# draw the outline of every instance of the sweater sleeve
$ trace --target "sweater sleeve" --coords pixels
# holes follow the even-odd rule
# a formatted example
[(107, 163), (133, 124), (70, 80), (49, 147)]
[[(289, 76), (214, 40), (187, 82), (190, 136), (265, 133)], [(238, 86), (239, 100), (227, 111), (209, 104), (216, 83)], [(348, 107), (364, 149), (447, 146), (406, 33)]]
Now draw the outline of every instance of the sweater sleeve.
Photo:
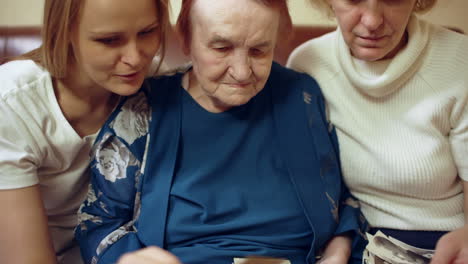
[[(457, 168), (459, 176), (465, 181), (468, 181), (468, 123), (468, 95), (465, 95), (465, 100), (461, 102), (460, 112), (455, 116), (457, 116), (455, 124), (452, 127), (449, 138), (453, 155)], [(468, 91), (468, 86), (464, 88)]]
[(437, 51), (431, 58), (431, 66), (434, 67), (438, 66), (437, 70), (445, 70), (443, 73), (446, 78), (433, 79), (440, 75), (434, 74), (431, 75), (431, 84), (438, 84), (445, 90), (453, 90), (452, 98), (455, 103), (451, 109), (450, 118), (451, 129), (449, 136), (449, 140), (451, 147), (453, 158), (456, 165), (459, 177), (464, 181), (468, 181), (468, 88), (468, 78), (466, 74), (468, 70), (468, 52), (467, 48), (468, 42), (468, 36), (452, 32), (444, 29), (437, 32), (434, 37), (436, 45)]
[(149, 139), (148, 132), (150, 111), (143, 92), (125, 101), (114, 112), (101, 130), (92, 151), (92, 160), (90, 165), (91, 181), (87, 198), (78, 212), (79, 224), (75, 231), (75, 235), (80, 245), (82, 255), (85, 263), (115, 263), (122, 254), (139, 249), (145, 246), (139, 241), (137, 227), (140, 205), (140, 186), (146, 153), (146, 149)]

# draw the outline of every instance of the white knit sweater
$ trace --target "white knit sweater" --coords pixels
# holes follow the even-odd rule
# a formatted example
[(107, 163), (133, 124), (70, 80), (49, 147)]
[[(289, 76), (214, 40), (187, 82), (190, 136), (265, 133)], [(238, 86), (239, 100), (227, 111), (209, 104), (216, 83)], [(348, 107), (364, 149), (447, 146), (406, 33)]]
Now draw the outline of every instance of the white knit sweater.
[(340, 154), (345, 181), (354, 195), (361, 201), (362, 211), (372, 226), (408, 230), (452, 230), (464, 225), (462, 179), (468, 181), (468, 37), (430, 24), (413, 16), (408, 27), (409, 43), (394, 59), (375, 62), (360, 61), (352, 57), (339, 30), (308, 42), (295, 49), (288, 62), (288, 66), (296, 70), (310, 74), (318, 80), (328, 103), (329, 117), (336, 128), (340, 146)]

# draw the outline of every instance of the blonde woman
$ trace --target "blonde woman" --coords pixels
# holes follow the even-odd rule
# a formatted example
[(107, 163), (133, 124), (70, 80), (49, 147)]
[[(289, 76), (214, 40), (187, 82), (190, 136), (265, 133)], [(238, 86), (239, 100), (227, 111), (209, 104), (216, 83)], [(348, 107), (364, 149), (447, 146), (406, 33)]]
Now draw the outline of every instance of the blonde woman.
[(339, 26), (335, 32), (305, 43), (293, 52), (288, 63), (289, 67), (310, 74), (318, 80), (328, 104), (330, 119), (337, 129), (344, 178), (352, 194), (360, 200), (363, 213), (373, 228), (371, 232), (381, 231), (385, 234), (417, 247), (436, 250), (432, 263), (468, 263), (468, 228), (466, 221), (468, 210), (468, 199), (464, 194), (468, 187), (468, 84), (468, 37), (424, 21), (417, 17), (417, 13), (427, 11), (435, 5), (436, 0), (413, 0), (395, 1), (373, 0), (311, 0), (313, 4), (321, 5), (325, 11), (335, 16)]
[(163, 55), (165, 29), (168, 22), (168, 2), (163, 0), (46, 0), (44, 10), (43, 45), (30, 53), (0, 66), (0, 208), (4, 213), (0, 220), (0, 263), (80, 263), (81, 259), (73, 241), (73, 230), (77, 222), (76, 212), (87, 192), (89, 180), (85, 173), (89, 160), (89, 151), (98, 131), (118, 102), (120, 95), (129, 95), (138, 91), (155, 55), (159, 50)]

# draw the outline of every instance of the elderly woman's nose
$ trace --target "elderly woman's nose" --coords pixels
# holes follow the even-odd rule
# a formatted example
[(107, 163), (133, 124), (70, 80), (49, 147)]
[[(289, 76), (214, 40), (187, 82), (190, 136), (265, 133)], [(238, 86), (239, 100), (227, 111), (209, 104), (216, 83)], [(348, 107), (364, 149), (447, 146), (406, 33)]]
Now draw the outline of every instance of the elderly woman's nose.
[(383, 24), (384, 18), (383, 6), (377, 1), (370, 3), (362, 9), (361, 19), (361, 23), (370, 31), (376, 30)]
[(252, 72), (251, 66), (251, 62), (249, 57), (248, 54), (245, 54), (240, 52), (238, 53), (233, 55), (230, 65), (230, 73), (235, 80), (240, 82), (245, 81), (250, 79)]

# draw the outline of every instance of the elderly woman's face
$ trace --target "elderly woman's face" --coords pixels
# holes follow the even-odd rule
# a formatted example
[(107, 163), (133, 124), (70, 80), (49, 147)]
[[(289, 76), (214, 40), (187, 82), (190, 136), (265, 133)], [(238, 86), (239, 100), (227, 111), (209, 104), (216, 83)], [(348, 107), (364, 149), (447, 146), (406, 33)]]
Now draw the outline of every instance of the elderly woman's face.
[(253, 0), (196, 0), (191, 13), (192, 33), (191, 42), (189, 46), (189, 54), (193, 63), (193, 71), (190, 76), (189, 92), (202, 107), (212, 112), (222, 112), (232, 107), (244, 104), (262, 90), (268, 78), (270, 72), (279, 24), (279, 12)]
[(362, 60), (373, 61), (394, 57), (398, 52), (406, 43), (405, 34), (406, 28), (415, 5), (416, 0), (328, 0), (333, 9), (345, 41), (354, 57)]

